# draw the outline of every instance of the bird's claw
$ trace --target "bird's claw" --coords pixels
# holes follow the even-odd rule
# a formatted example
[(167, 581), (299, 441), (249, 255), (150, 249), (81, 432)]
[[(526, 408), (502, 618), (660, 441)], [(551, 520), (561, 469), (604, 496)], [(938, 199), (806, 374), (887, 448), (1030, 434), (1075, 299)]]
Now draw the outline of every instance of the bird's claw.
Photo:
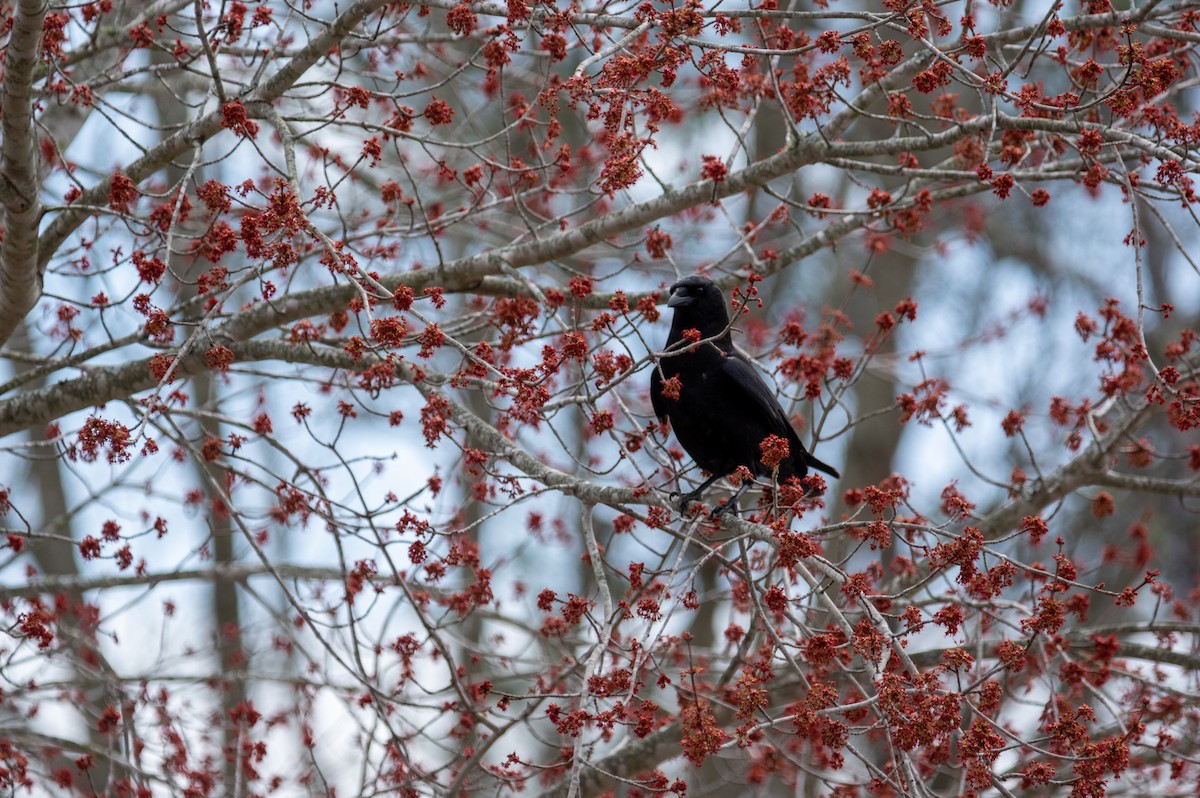
[(731, 499), (726, 502), (711, 510), (709, 514), (710, 520), (719, 520), (721, 516), (732, 511), (736, 513), (737, 503)]
[[(699, 495), (695, 493), (681, 494), (673, 491), (668, 498), (673, 502), (678, 501), (677, 506), (681, 514), (687, 515), (690, 504), (699, 501)], [(737, 501), (729, 500), (708, 511), (707, 516), (710, 521), (718, 521), (720, 517), (732, 511), (736, 513), (737, 509)]]
[(694, 492), (686, 494), (681, 494), (677, 491), (673, 491), (669, 494), (669, 498), (672, 502), (676, 502), (680, 513), (686, 514), (689, 505), (698, 500), (698, 495)]

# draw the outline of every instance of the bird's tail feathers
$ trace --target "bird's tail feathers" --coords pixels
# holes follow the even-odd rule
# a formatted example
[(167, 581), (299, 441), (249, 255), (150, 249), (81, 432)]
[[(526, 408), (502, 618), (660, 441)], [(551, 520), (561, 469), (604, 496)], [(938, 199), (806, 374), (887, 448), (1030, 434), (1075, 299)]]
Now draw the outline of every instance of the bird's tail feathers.
[(840, 478), (840, 474), (838, 470), (818, 459), (810, 453), (805, 450), (804, 455), (805, 465), (823, 472), (835, 478)]

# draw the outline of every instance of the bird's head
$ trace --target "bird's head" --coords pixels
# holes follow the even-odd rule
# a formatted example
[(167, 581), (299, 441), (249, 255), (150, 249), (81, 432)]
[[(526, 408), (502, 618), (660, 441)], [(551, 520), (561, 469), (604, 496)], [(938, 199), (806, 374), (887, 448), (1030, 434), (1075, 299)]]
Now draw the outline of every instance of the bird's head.
[(729, 319), (725, 297), (720, 289), (709, 278), (698, 275), (691, 275), (671, 285), (668, 307), (674, 309), (673, 329), (684, 330), (691, 328), (699, 329), (705, 338), (720, 334), (728, 325)]

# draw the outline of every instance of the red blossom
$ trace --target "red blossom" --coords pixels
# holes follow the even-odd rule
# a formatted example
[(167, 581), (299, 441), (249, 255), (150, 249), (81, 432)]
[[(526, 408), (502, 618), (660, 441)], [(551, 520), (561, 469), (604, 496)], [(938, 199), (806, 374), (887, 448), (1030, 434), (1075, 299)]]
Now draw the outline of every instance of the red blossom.
[(432, 286), (423, 289), (423, 296), (429, 298), (435, 309), (441, 310), (446, 304), (444, 296), (444, 289), (439, 286)]
[(656, 292), (651, 295), (637, 300), (636, 308), (646, 321), (650, 323), (656, 322), (660, 317), (660, 312), (657, 304), (660, 296)]
[(790, 457), (789, 441), (772, 433), (759, 443), (761, 455), (761, 462), (769, 469), (776, 469), (784, 459)]
[(222, 108), (221, 127), (232, 131), (242, 138), (255, 139), (260, 126), (249, 118), (247, 110), (239, 98), (225, 104)]
[(447, 27), (452, 31), (464, 36), (471, 34), (478, 26), (478, 17), (466, 3), (460, 3), (447, 12), (446, 19)]
[(411, 287), (404, 285), (400, 285), (394, 290), (392, 298), (393, 304), (396, 309), (400, 311), (406, 311), (411, 308), (414, 298), (414, 293)]
[(1084, 129), (1077, 140), (1076, 145), (1081, 154), (1087, 156), (1094, 156), (1098, 154), (1104, 142), (1103, 136), (1100, 131), (1094, 128)]
[(612, 413), (606, 410), (601, 410), (592, 414), (589, 424), (590, 431), (594, 434), (599, 434), (613, 429), (614, 421)]
[(445, 333), (440, 329), (439, 325), (435, 323), (428, 326), (417, 335), (417, 341), (421, 344), (421, 348), (418, 353), (419, 357), (424, 358), (431, 358), (435, 351), (443, 345), (446, 339)]
[(41, 55), (43, 60), (49, 61), (64, 54), (62, 46), (67, 40), (66, 28), (71, 19), (67, 14), (59, 12), (52, 12), (45, 15), (42, 22)]
[(449, 422), (452, 412), (448, 402), (440, 396), (432, 395), (428, 399), (420, 414), (423, 433), (428, 447), (433, 448), (441, 437), (450, 434), (451, 430)]
[(933, 618), (933, 622), (943, 627), (948, 635), (956, 635), (965, 620), (965, 615), (961, 607), (957, 605), (952, 604), (946, 606), (934, 613)]
[(155, 39), (155, 33), (148, 23), (143, 22), (134, 26), (129, 29), (129, 36), (133, 40), (135, 49), (143, 49), (153, 46)]
[(703, 164), (701, 172), (703, 178), (711, 180), (715, 183), (719, 183), (724, 182), (728, 175), (728, 168), (724, 163), (722, 159), (717, 156), (709, 155), (702, 155)]
[(580, 300), (584, 299), (592, 293), (594, 289), (594, 284), (592, 280), (586, 277), (573, 277), (569, 282), (569, 287), (571, 295)]
[(82, 539), (78, 545), (81, 557), (85, 560), (90, 560), (95, 559), (101, 556), (101, 543), (95, 536), (87, 536)]
[(565, 333), (560, 343), (561, 356), (563, 360), (576, 360), (582, 363), (586, 358), (589, 350), (587, 341), (583, 334), (579, 332), (569, 332)]
[(205, 354), (205, 360), (206, 364), (211, 370), (221, 372), (228, 371), (229, 366), (234, 362), (235, 358), (234, 353), (229, 349), (222, 345), (214, 345)]
[(672, 239), (671, 235), (656, 227), (647, 234), (646, 245), (646, 249), (652, 258), (657, 259), (665, 259), (672, 246)]
[(149, 217), (152, 224), (164, 233), (174, 224), (186, 222), (190, 216), (192, 203), (186, 194), (181, 193), (167, 202), (159, 205), (151, 212)]
[(1024, 415), (1014, 410), (1010, 410), (1002, 422), (1001, 426), (1006, 436), (1011, 438), (1023, 429), (1025, 419)]
[(374, 167), (379, 163), (382, 157), (382, 147), (377, 137), (373, 137), (363, 141), (362, 157), (368, 160), (370, 166)]
[(372, 339), (384, 346), (391, 347), (398, 347), (403, 344), (408, 331), (405, 321), (400, 316), (392, 316), (373, 319), (370, 324), (370, 332)]
[(902, 319), (906, 319), (911, 322), (916, 321), (917, 315), (917, 303), (910, 297), (898, 302), (895, 306), (893, 311), (898, 318)]
[(437, 126), (450, 124), (453, 120), (454, 115), (454, 111), (446, 101), (434, 97), (425, 108), (422, 115), (433, 125)]
[(85, 462), (94, 462), (102, 452), (106, 455), (107, 462), (114, 464), (127, 462), (131, 456), (129, 450), (133, 443), (129, 430), (122, 424), (93, 416), (88, 418), (78, 434), (77, 445)]
[(107, 705), (102, 712), (98, 720), (97, 727), (101, 734), (110, 734), (115, 732), (121, 721), (121, 716), (118, 710), (111, 705)]
[(1093, 515), (1098, 518), (1103, 518), (1113, 515), (1115, 511), (1115, 502), (1112, 495), (1104, 491), (1099, 491), (1092, 500), (1091, 509)]
[(721, 729), (708, 702), (697, 701), (685, 704), (680, 713), (682, 734), (681, 745), (685, 757), (697, 767), (703, 764), (708, 755), (717, 753), (729, 738), (728, 734)]
[(132, 204), (136, 201), (139, 195), (136, 186), (132, 180), (119, 171), (113, 175), (109, 191), (109, 206), (120, 213), (128, 213)]
[(542, 49), (548, 52), (553, 62), (561, 61), (565, 59), (567, 54), (567, 40), (561, 35), (557, 33), (550, 33), (542, 36)]

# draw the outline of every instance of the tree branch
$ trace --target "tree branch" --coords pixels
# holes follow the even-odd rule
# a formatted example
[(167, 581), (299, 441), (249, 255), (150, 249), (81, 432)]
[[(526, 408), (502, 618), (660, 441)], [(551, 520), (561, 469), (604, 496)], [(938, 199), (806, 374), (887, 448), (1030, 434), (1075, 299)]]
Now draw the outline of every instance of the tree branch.
[(42, 276), (39, 268), (37, 229), (41, 211), (33, 128), (33, 76), (38, 60), (38, 45), (48, 5), (44, 0), (20, 0), (13, 11), (12, 29), (5, 55), (4, 79), (0, 104), (2, 116), (2, 156), (3, 180), (0, 184), (0, 200), (4, 208), (4, 238), (0, 250), (0, 343), (7, 341), (40, 297)]
[[(499, 275), (508, 267), (533, 265), (578, 254), (594, 244), (689, 209), (761, 185), (801, 167), (833, 158), (876, 156), (940, 148), (992, 125), (991, 118), (971, 120), (936, 134), (854, 143), (842, 142), (826, 143), (811, 135), (801, 145), (740, 170), (721, 183), (703, 180), (676, 191), (633, 205), (570, 230), (533, 242), (513, 244), (446, 263), (438, 267), (379, 276), (378, 283), (389, 292), (406, 285), (419, 295), (425, 288), (439, 286), (448, 293), (469, 292), (482, 295), (524, 295), (529, 291), (517, 281)], [(0, 437), (50, 420), (154, 386), (146, 367), (148, 359), (133, 363), (89, 369), (83, 376), (0, 401)], [(235, 314), (207, 332), (208, 337), (237, 351), (237, 345), (280, 325), (345, 308), (364, 289), (356, 283), (347, 282), (293, 293), (270, 303), (261, 303)], [(884, 214), (882, 210), (847, 215), (783, 251), (762, 269), (769, 275), (841, 239)], [(978, 181), (933, 192), (938, 201), (985, 192), (990, 186)], [(205, 367), (201, 358), (188, 357), (176, 368), (176, 376), (185, 376)], [(607, 296), (594, 296), (585, 305), (607, 306)], [(718, 282), (725, 288), (737, 279), (730, 276)]]
[(1046, 507), (1084, 486), (1099, 483), (1108, 472), (1108, 466), (1113, 450), (1128, 434), (1146, 421), (1156, 405), (1144, 401), (1123, 414), (1104, 435), (1096, 439), (1070, 461), (1034, 482), (1032, 488), (1006, 502), (983, 518), (980, 526), (986, 538), (990, 539), (1009, 532), (1018, 527), (1025, 516), (1037, 515)]
[(343, 581), (346, 574), (339, 568), (324, 568), (288, 565), (277, 565), (268, 569), (260, 564), (233, 564), (208, 568), (184, 570), (162, 573), (124, 574), (100, 577), (94, 576), (42, 576), (24, 584), (0, 586), (0, 601), (43, 594), (73, 593), (114, 588), (152, 586), (167, 582), (196, 581), (215, 583), (242, 582), (257, 576), (281, 577), (285, 579)]
[(1200, 482), (1195, 478), (1187, 480), (1178, 480), (1139, 475), (1125, 474), (1109, 470), (1095, 476), (1094, 484), (1110, 487), (1146, 493), (1153, 493), (1183, 497), (1200, 497)]
[[(358, 0), (329, 25), (260, 86), (248, 95), (247, 101), (271, 103), (278, 99), (310, 68), (344, 38), (366, 16), (386, 4), (386, 0)], [(137, 183), (153, 174), (192, 147), (198, 146), (222, 130), (223, 109), (218, 109), (203, 116), (162, 141), (123, 169), (123, 174)], [(42, 234), (40, 245), (40, 264), (43, 269), (55, 252), (83, 221), (93, 214), (92, 207), (106, 205), (112, 182), (110, 174), (79, 197), (72, 208), (59, 214)]]

